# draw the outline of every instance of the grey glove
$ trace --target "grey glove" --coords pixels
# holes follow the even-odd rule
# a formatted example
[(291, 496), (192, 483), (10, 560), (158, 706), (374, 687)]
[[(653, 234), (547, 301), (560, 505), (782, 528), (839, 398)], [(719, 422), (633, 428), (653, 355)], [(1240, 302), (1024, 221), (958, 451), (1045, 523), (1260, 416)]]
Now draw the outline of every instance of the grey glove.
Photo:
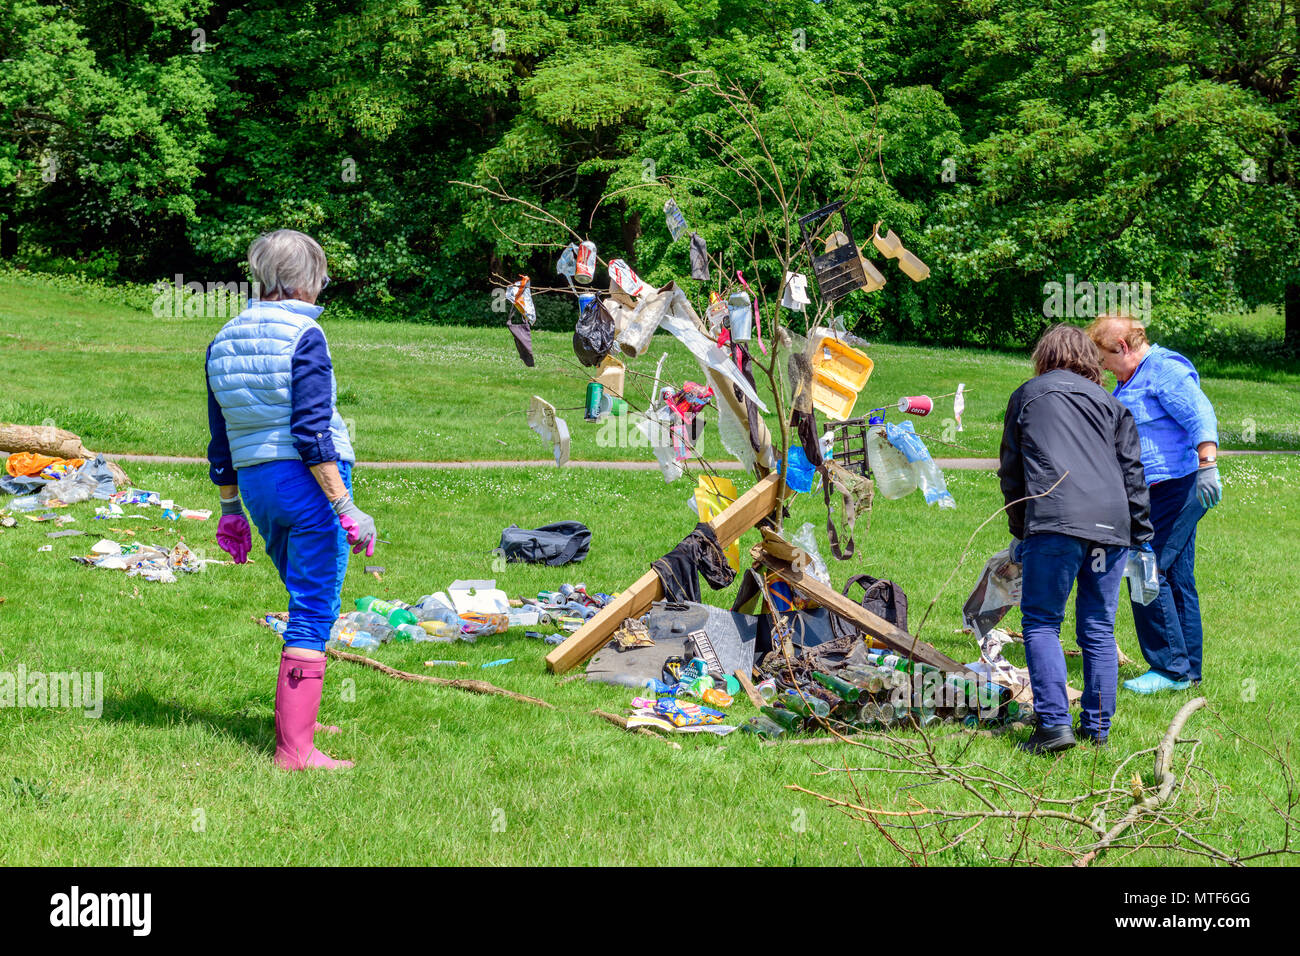
[(1201, 468), (1197, 471), (1196, 492), (1200, 504), (1207, 510), (1213, 507), (1220, 501), (1222, 494), (1222, 485), (1218, 473), (1217, 464)]
[(348, 544), (353, 545), (352, 552), (357, 555), (364, 549), (367, 557), (373, 556), (377, 533), (374, 521), (371, 517), (356, 506), (350, 494), (346, 493), (340, 498), (330, 503), (339, 519), (340, 524), (346, 532)]

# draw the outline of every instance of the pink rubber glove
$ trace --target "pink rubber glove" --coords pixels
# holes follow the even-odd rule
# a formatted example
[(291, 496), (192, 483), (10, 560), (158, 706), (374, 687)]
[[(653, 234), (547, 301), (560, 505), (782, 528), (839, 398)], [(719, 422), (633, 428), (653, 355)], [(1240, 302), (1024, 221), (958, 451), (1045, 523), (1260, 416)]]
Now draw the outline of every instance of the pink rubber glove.
[(250, 526), (243, 511), (241, 500), (237, 497), (229, 501), (221, 500), (222, 515), (217, 526), (217, 541), (222, 550), (230, 554), (236, 564), (246, 563), (252, 546)]
[(374, 521), (369, 515), (357, 508), (350, 494), (346, 494), (332, 503), (332, 507), (339, 518), (340, 524), (346, 533), (348, 545), (353, 545), (352, 552), (357, 555), (364, 550), (367, 557), (373, 556), (377, 534)]

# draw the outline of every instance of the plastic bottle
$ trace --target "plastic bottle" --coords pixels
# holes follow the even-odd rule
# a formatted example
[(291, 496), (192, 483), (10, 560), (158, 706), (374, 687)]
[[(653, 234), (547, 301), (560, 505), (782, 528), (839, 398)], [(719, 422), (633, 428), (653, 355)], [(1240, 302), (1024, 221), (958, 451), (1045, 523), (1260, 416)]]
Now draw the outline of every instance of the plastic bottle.
[(381, 626), (387, 626), (387, 622), (385, 618), (380, 615), (366, 611), (352, 611), (342, 617), (361, 630), (368, 630), (372, 627)]
[(425, 633), (425, 637), (420, 640), (439, 642), (452, 642), (460, 639), (462, 635), (460, 627), (437, 620), (426, 620), (420, 622), (419, 626)]
[(268, 613), (265, 618), (266, 622), (276, 634), (283, 635), (287, 629), (287, 622), (279, 619)]
[(874, 478), (876, 491), (889, 499), (902, 498), (917, 488), (916, 474), (902, 451), (894, 447), (886, 438), (884, 426), (874, 426), (868, 431), (867, 440), (868, 462)]
[(381, 600), (373, 596), (367, 596), (356, 600), (356, 608), (360, 611), (369, 611), (383, 616), (389, 624), (395, 627), (402, 624), (417, 624), (417, 617), (409, 607), (398, 602)]
[(332, 634), (326, 645), (337, 649), (358, 650), (364, 650), (376, 648), (380, 645), (380, 641), (367, 632), (359, 632), (343, 629), (336, 634)]
[(394, 628), (394, 640), (399, 642), (406, 641), (426, 641), (430, 640), (430, 636), (424, 628), (417, 624), (401, 624)]

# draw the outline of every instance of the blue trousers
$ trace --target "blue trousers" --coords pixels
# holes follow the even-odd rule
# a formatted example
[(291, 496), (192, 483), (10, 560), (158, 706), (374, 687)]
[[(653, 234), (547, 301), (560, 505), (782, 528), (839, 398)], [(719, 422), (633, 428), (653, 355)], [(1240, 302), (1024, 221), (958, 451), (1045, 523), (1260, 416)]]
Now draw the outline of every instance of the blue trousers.
[(1194, 572), (1196, 525), (1205, 512), (1196, 495), (1196, 471), (1184, 477), (1158, 482), (1150, 486), (1151, 519), (1154, 530), (1153, 546), (1159, 571), (1160, 593), (1148, 606), (1132, 603), (1135, 627), (1142, 653), (1151, 669), (1172, 680), (1200, 680), (1202, 675), (1202, 625)]
[(1059, 533), (1030, 534), (1022, 544), (1023, 588), (1021, 606), (1025, 650), (1036, 712), (1043, 727), (1069, 725), (1066, 661), (1060, 642), (1060, 630), (1068, 597), (1077, 580), (1076, 613), (1076, 641), (1082, 652), (1084, 684), (1081, 706), (1081, 726), (1101, 736), (1107, 735), (1115, 709), (1118, 677), (1118, 660), (1114, 634), (1114, 621), (1120, 586), (1128, 552), (1127, 548), (1101, 545)]
[[(289, 594), (289, 622), (284, 637), (285, 646), (322, 651), (340, 611), (340, 595), (350, 552), (343, 529), (312, 472), (298, 459), (284, 459), (238, 469), (237, 478), (240, 492), (249, 514), (265, 542), (265, 548)], [(351, 463), (340, 461), (337, 466), (345, 486), (351, 492)]]

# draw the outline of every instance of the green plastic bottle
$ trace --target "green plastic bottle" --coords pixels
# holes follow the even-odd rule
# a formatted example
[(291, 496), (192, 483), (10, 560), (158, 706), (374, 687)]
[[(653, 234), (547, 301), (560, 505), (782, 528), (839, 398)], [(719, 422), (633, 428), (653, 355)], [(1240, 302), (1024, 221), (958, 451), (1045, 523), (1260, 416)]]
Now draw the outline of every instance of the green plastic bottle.
[(367, 611), (378, 614), (386, 619), (391, 626), (397, 627), (403, 624), (417, 624), (418, 620), (415, 614), (406, 606), (399, 602), (382, 600), (372, 596), (367, 596), (356, 600), (355, 604), (358, 611)]

